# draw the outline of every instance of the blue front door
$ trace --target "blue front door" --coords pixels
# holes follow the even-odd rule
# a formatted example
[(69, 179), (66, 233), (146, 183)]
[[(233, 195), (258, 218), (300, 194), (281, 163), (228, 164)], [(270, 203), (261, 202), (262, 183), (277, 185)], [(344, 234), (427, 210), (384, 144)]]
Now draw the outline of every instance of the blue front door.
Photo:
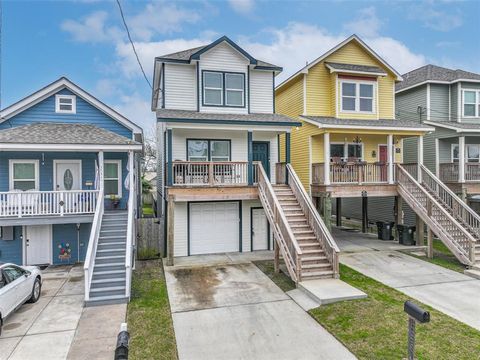
[(253, 147), (253, 161), (260, 161), (268, 177), (270, 178), (269, 152), (269, 142), (258, 142), (254, 141), (252, 145)]

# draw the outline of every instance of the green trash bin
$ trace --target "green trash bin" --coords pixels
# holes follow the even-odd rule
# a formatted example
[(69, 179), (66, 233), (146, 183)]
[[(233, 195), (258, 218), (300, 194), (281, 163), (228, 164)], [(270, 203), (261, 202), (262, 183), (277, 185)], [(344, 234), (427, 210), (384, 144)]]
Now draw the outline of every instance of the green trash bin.
[(391, 222), (380, 221), (376, 222), (377, 227), (378, 239), (383, 240), (393, 240), (394, 238), (392, 233), (394, 222)]
[(397, 226), (397, 230), (399, 239), (399, 244), (406, 245), (415, 245), (415, 241), (414, 236), (416, 230), (415, 226), (402, 225), (398, 224)]

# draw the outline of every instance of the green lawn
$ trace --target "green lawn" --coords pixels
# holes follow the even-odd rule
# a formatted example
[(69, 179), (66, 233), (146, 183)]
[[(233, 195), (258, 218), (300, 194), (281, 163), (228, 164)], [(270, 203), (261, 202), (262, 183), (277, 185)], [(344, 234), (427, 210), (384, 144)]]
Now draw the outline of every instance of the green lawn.
[(129, 358), (134, 360), (137, 359), (178, 359), (175, 338), (170, 309), (166, 285), (161, 260), (155, 260), (153, 261), (137, 261), (137, 269), (133, 272), (132, 287), (132, 297), (128, 307), (127, 315), (128, 327), (130, 334)]
[(416, 256), (411, 253), (406, 251), (405, 253), (420, 259), (446, 268), (458, 272), (463, 273), (466, 268), (463, 264), (458, 261), (457, 259), (443, 243), (439, 239), (434, 239), (433, 244), (433, 257), (434, 258), (430, 259), (425, 256)]
[[(347, 301), (326, 305), (313, 309), (309, 313), (314, 318), (356, 355), (359, 359), (401, 359), (407, 356), (406, 346), (407, 342), (407, 317), (403, 310), (403, 305), (406, 300), (412, 300), (407, 296), (341, 264), (341, 279), (368, 294), (368, 298), (360, 300)], [(480, 332), (415, 300), (413, 301), (431, 312), (431, 323), (417, 326), (417, 336), (416, 355), (418, 359), (478, 359), (480, 352)], [(263, 265), (260, 269), (264, 271), (268, 271), (267, 275), (278, 285), (282, 287), (286, 280), (279, 280), (280, 275), (272, 276), (273, 266)]]
[(296, 288), (295, 283), (291, 280), (292, 279), (281, 272), (275, 275), (274, 268), (274, 263), (270, 259), (265, 261), (255, 261), (254, 264), (263, 272), (279, 287), (285, 292), (292, 290)]

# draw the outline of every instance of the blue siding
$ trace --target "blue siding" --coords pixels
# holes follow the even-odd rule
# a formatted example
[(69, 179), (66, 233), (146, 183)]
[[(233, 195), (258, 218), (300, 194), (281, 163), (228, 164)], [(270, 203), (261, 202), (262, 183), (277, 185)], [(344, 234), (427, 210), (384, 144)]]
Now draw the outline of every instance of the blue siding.
[[(53, 264), (72, 264), (78, 262), (78, 261), (83, 262), (85, 258), (90, 234), (91, 224), (81, 224), (78, 234), (76, 224), (57, 224), (53, 226), (53, 235), (52, 244)], [(62, 245), (66, 247), (67, 243), (71, 249), (70, 258), (66, 259), (63, 259), (59, 256)], [(80, 257), (77, 255), (80, 249)], [(80, 240), (80, 244), (78, 244), (78, 237)]]
[[(123, 209), (127, 207), (129, 191), (125, 186), (125, 181), (128, 175), (127, 165), (128, 161), (128, 153), (105, 153), (104, 157), (106, 161), (107, 160), (122, 160), (121, 168), (122, 174), (122, 198), (119, 207)], [(107, 210), (111, 209), (110, 204), (110, 200), (107, 199), (105, 205)]]
[(0, 262), (10, 262), (22, 265), (22, 242), (21, 238), (22, 232), (22, 226), (14, 226), (14, 240), (4, 240), (0, 239)]
[[(37, 104), (14, 116), (7, 121), (0, 123), (0, 130), (2, 129), (39, 122), (56, 122), (73, 123), (92, 124), (98, 127), (109, 130), (123, 136), (130, 138), (132, 137), (132, 131), (127, 128), (101, 111), (78, 96), (76, 98), (76, 114), (64, 114), (55, 112), (55, 94)], [(63, 89), (56, 94), (73, 95), (75, 95), (67, 89)]]

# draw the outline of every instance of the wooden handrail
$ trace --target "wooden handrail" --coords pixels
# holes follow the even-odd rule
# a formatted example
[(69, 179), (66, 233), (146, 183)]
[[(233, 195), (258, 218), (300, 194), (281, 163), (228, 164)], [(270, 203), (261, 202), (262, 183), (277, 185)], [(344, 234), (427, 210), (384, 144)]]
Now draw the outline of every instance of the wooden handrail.
[[(469, 265), (473, 264), (472, 253), (472, 248), (475, 244), (475, 240), (471, 234), (459, 223), (453, 217), (432, 195), (428, 193), (426, 189), (417, 182), (410, 173), (403, 168), (400, 164), (397, 164), (397, 181), (399, 192), (407, 201), (412, 208), (421, 216), (423, 215), (423, 219), (447, 246), (457, 257), (460, 261)], [(440, 216), (449, 223), (457, 231), (452, 231), (452, 229), (446, 229), (444, 224), (438, 221)], [(465, 239), (467, 243), (466, 246), (460, 239)], [(422, 195), (426, 204), (421, 203)], [(408, 189), (408, 181), (411, 185), (412, 189)], [(438, 212), (437, 216), (433, 214), (434, 210)], [(459, 234), (461, 238), (457, 239)], [(417, 191), (414, 194), (413, 190)], [(429, 216), (429, 209), (431, 214)]]
[(340, 251), (331, 234), (320, 217), (311, 200), (304, 189), (296, 173), (291, 165), (287, 163), (286, 168), (289, 175), (289, 185), (296, 197), (305, 215), (307, 222), (315, 233), (317, 240), (319, 240), (321, 246), (327, 256), (332, 266), (335, 278), (339, 276), (339, 262), (338, 255)]

